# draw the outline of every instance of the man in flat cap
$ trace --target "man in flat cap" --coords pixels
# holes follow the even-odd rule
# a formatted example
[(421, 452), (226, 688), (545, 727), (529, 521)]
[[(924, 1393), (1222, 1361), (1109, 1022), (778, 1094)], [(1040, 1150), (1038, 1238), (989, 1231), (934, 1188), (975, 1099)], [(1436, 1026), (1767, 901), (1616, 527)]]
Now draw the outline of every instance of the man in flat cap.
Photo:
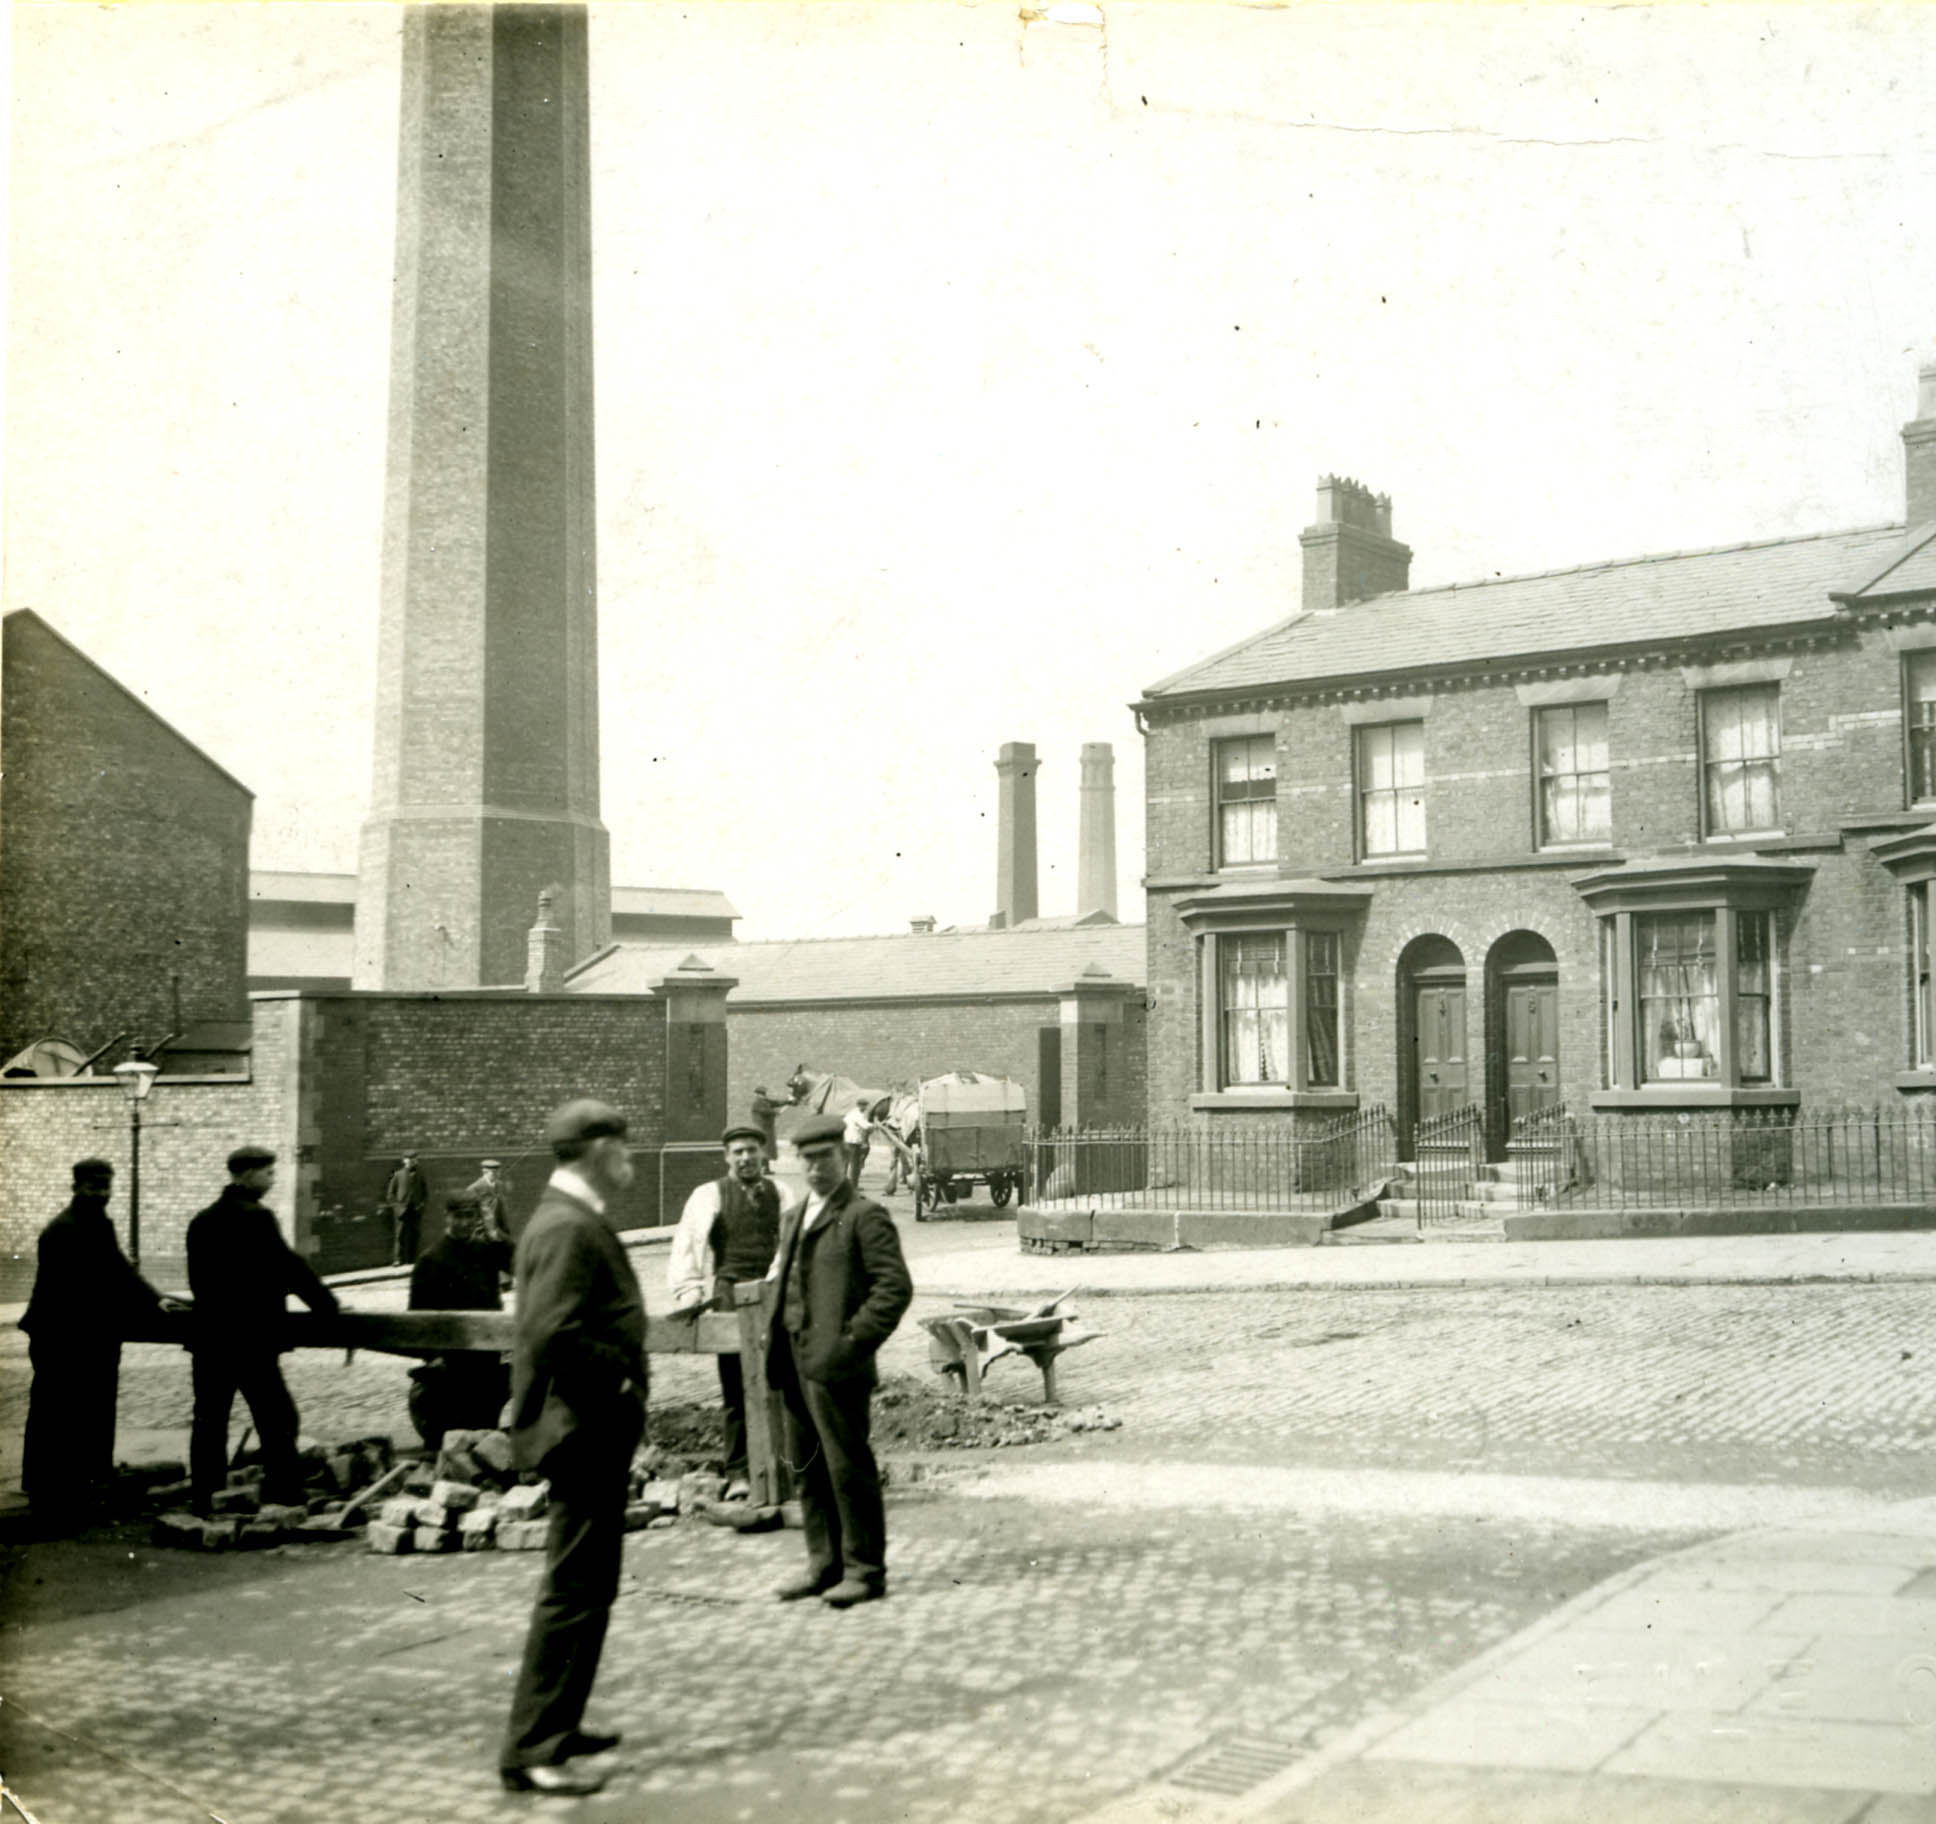
[(122, 1255), (108, 1207), (115, 1168), (105, 1159), (87, 1158), (73, 1165), (71, 1202), (40, 1232), (34, 1288), (19, 1327), (27, 1333), (33, 1371), (20, 1480), (38, 1520), (79, 1520), (112, 1478), (122, 1335), (168, 1303)]
[(499, 1762), (506, 1789), (569, 1796), (599, 1791), (604, 1777), (566, 1764), (617, 1747), (619, 1735), (587, 1731), (582, 1722), (619, 1584), (628, 1469), (643, 1432), (647, 1393), (644, 1305), (635, 1273), (615, 1231), (622, 1217), (617, 1201), (634, 1180), (624, 1116), (604, 1102), (579, 1098), (555, 1110), (546, 1127), (555, 1167), (517, 1246), (511, 1440), (517, 1466), (542, 1473), (550, 1482), (550, 1525), (545, 1562)]
[[(467, 1192), (445, 1198), (443, 1235), (419, 1256), (411, 1272), (408, 1309), (442, 1311), (501, 1311), (501, 1286), (508, 1282), (513, 1246), (491, 1232), (479, 1202)], [(431, 1359), (411, 1371), (410, 1415), (425, 1443), (436, 1448), (447, 1430), (496, 1428), (509, 1392), (509, 1373), (500, 1356), (473, 1350), (458, 1350)]]
[(415, 1152), (404, 1154), (386, 1186), (385, 1203), (393, 1225), (393, 1265), (414, 1265), (420, 1248), (423, 1220), (429, 1201), (428, 1184)]
[(262, 1449), (264, 1501), (299, 1505), (305, 1489), (298, 1451), (299, 1417), (280, 1372), (289, 1294), (321, 1313), (335, 1315), (338, 1301), (309, 1265), (288, 1246), (274, 1213), (263, 1201), (275, 1178), (276, 1154), (261, 1146), (242, 1146), (228, 1156), (229, 1181), (215, 1203), (193, 1217), (186, 1233), (187, 1270), (196, 1313), (192, 1349), (193, 1414), (190, 1447), (192, 1504), (203, 1513), (227, 1479), (229, 1420), (238, 1391), (246, 1401)]
[[(721, 1177), (698, 1186), (689, 1196), (671, 1244), (668, 1276), (675, 1314), (694, 1314), (714, 1303), (722, 1310), (732, 1310), (732, 1287), (738, 1282), (764, 1280), (771, 1266), (779, 1233), (780, 1195), (767, 1169), (765, 1134), (751, 1124), (729, 1127), (722, 1137), (726, 1169)], [(724, 1413), (724, 1472), (728, 1479), (727, 1500), (749, 1495), (743, 1373), (739, 1354), (725, 1353), (716, 1356)]]
[(468, 1186), (465, 1195), (477, 1202), (483, 1214), (484, 1230), (488, 1237), (509, 1247), (513, 1240), (508, 1221), (511, 1184), (502, 1174), (501, 1162), (492, 1157), (481, 1161), (480, 1176)]
[(777, 1591), (783, 1601), (817, 1596), (841, 1610), (886, 1594), (884, 1512), (879, 1474), (869, 1441), (876, 1354), (912, 1302), (912, 1285), (893, 1220), (882, 1206), (862, 1196), (847, 1178), (843, 1120), (830, 1115), (805, 1124), (793, 1138), (806, 1170), (807, 1196), (784, 1211), (773, 1277), (779, 1287), (769, 1351), (769, 1379), (782, 1394), (788, 1415), (788, 1453), (800, 1479), (808, 1568)]

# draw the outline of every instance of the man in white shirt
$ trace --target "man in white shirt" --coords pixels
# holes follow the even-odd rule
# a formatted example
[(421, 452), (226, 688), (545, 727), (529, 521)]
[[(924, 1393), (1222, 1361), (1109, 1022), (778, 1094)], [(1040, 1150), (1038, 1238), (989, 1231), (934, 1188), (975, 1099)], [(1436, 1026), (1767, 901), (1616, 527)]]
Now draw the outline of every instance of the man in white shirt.
[[(751, 1124), (728, 1127), (722, 1138), (726, 1169), (721, 1177), (698, 1186), (687, 1200), (670, 1248), (668, 1276), (675, 1315), (694, 1314), (720, 1299), (722, 1309), (731, 1309), (731, 1287), (738, 1282), (765, 1279), (772, 1264), (780, 1224), (780, 1195), (768, 1172), (764, 1132)], [(741, 1357), (727, 1352), (716, 1357), (724, 1412), (724, 1472), (728, 1478), (727, 1500), (749, 1495), (744, 1390)]]
[(860, 1188), (862, 1172), (869, 1154), (873, 1122), (869, 1119), (866, 1100), (857, 1098), (844, 1120), (843, 1138), (847, 1151), (847, 1180), (857, 1192)]

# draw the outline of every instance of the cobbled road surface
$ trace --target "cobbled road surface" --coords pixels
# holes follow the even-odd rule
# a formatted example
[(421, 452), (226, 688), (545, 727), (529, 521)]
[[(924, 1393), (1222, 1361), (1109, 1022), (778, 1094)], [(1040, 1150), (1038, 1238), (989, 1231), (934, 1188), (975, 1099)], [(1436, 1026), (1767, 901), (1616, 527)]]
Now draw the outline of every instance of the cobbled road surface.
[[(1019, 1824), (1063, 1824), (1152, 1782), (1223, 1792), (1299, 1756), (1631, 1562), (1701, 1536), (1668, 1493), (1719, 1486), (1736, 1512), (1814, 1497), (1883, 1500), (1935, 1492), (1936, 1288), (1899, 1285), (1223, 1294), (1078, 1300), (1104, 1339), (1063, 1358), (1064, 1405), (1103, 1408), (1122, 1428), (1020, 1449), (930, 1456), (926, 1480), (904, 1465), (890, 1500), (891, 1599), (841, 1616), (767, 1595), (801, 1558), (797, 1533), (744, 1538), (693, 1525), (633, 1535), (594, 1714), (627, 1731), (606, 1795), (544, 1816), (732, 1824), (809, 1815), (821, 1824), (933, 1824), (998, 1815)], [(143, 1543), (97, 1540), (8, 1554), (0, 1770), (45, 1824), (166, 1824), (215, 1816), (234, 1824), (429, 1824), (530, 1814), (493, 1780), (494, 1749), (538, 1563), (531, 1555), (382, 1561), (349, 1547), (165, 1563)], [(290, 1380), (313, 1436), (402, 1427), (402, 1365), (313, 1354), (292, 1358)], [(131, 1434), (179, 1441), (189, 1413), (186, 1368), (171, 1351), (129, 1350), (121, 1420)], [(655, 1399), (710, 1399), (710, 1362), (655, 1357)], [(926, 1374), (925, 1339), (911, 1320), (885, 1352), (887, 1371)], [(1033, 1397), (1034, 1371), (1009, 1361), (990, 1375), (996, 1396)], [(4, 1401), (18, 1404), (24, 1359), (3, 1342)], [(1323, 1475), (1324, 1503), (1299, 1501), (1299, 1478)]]

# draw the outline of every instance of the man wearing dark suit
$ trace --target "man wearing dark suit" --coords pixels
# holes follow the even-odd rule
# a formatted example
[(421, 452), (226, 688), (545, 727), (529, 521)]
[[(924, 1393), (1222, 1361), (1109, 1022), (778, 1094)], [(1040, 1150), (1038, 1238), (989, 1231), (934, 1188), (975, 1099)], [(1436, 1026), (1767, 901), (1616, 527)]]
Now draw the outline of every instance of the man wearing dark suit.
[(192, 1346), (193, 1413), (190, 1446), (192, 1504), (203, 1513), (227, 1477), (229, 1420), (237, 1392), (245, 1398), (261, 1445), (266, 1501), (300, 1505), (305, 1487), (298, 1452), (299, 1418), (280, 1371), (288, 1295), (292, 1293), (320, 1314), (336, 1314), (337, 1298), (285, 1240), (273, 1211), (262, 1201), (274, 1181), (276, 1154), (263, 1146), (243, 1146), (228, 1155), (229, 1182), (216, 1202), (193, 1217), (186, 1232), (187, 1269), (195, 1316)]
[(869, 1440), (876, 1352), (895, 1328), (912, 1300), (912, 1284), (892, 1217), (847, 1182), (843, 1120), (826, 1116), (802, 1126), (794, 1141), (806, 1169), (807, 1196), (784, 1212), (773, 1275), (779, 1287), (770, 1345), (769, 1377), (784, 1399), (788, 1420), (788, 1453), (801, 1487), (808, 1569), (776, 1592), (788, 1602), (816, 1595), (841, 1610), (886, 1594), (884, 1508), (878, 1471)]
[(25, 1436), (21, 1481), (38, 1518), (51, 1518), (58, 1524), (79, 1518), (112, 1481), (121, 1337), (168, 1303), (122, 1255), (108, 1209), (114, 1171), (109, 1161), (89, 1157), (72, 1166), (72, 1200), (40, 1233), (34, 1289), (19, 1327), (28, 1334), (33, 1374)]
[(419, 1252), (423, 1220), (429, 1198), (427, 1181), (414, 1153), (404, 1155), (386, 1185), (385, 1201), (393, 1223), (393, 1265), (413, 1265)]
[(499, 1763), (506, 1789), (569, 1796), (597, 1792), (604, 1778), (564, 1764), (618, 1746), (619, 1736), (585, 1731), (583, 1718), (619, 1583), (628, 1471), (643, 1431), (647, 1391), (644, 1306), (636, 1276), (617, 1235), (617, 1200), (634, 1179), (623, 1116), (603, 1102), (580, 1098), (556, 1110), (546, 1127), (556, 1166), (517, 1246), (510, 1440), (518, 1467), (543, 1473), (551, 1485), (547, 1555)]

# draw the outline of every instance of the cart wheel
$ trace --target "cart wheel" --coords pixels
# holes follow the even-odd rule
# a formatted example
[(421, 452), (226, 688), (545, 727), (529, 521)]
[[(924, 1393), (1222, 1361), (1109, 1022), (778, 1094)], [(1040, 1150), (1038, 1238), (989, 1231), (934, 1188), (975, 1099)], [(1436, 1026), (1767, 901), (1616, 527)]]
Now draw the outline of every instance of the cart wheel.
[(923, 1173), (917, 1172), (914, 1182), (914, 1214), (917, 1221), (927, 1221), (927, 1211), (932, 1202), (932, 1189)]
[(1004, 1177), (990, 1180), (990, 1196), (996, 1208), (1003, 1208), (1008, 1204), (1015, 1188), (1013, 1182), (1009, 1179)]

